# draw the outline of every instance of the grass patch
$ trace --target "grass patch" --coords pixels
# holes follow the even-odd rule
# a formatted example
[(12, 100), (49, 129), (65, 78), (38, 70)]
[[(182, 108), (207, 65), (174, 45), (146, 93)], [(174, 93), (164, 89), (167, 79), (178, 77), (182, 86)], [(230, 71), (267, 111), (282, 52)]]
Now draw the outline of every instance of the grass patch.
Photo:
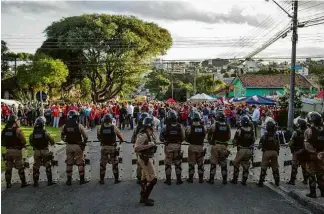
[[(60, 128), (58, 128), (46, 127), (46, 129), (54, 139), (55, 142), (57, 142), (61, 141), (61, 132)], [(28, 146), (29, 144), (29, 137), (33, 130), (33, 127), (29, 127), (23, 126), (19, 128), (21, 128), (25, 136), (27, 143)], [(30, 147), (28, 147), (26, 148), (27, 152), (27, 156), (30, 157), (33, 155), (33, 149)], [(4, 162), (1, 157), (1, 171), (4, 171), (5, 167), (5, 162)], [(1, 147), (1, 154), (5, 153), (6, 151), (5, 147)], [(1, 123), (1, 130), (3, 130), (5, 126), (5, 124)]]

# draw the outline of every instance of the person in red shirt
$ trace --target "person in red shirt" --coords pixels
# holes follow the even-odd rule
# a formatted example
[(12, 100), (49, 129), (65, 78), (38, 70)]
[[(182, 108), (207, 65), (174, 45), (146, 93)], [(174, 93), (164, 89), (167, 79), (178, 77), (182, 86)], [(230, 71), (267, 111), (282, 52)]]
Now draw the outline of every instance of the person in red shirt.
[(51, 109), (52, 113), (53, 121), (53, 128), (58, 128), (59, 126), (60, 116), (59, 107), (55, 105), (53, 105)]
[(90, 129), (92, 130), (95, 126), (95, 120), (96, 110), (95, 106), (92, 106), (92, 107), (89, 118), (90, 124)]

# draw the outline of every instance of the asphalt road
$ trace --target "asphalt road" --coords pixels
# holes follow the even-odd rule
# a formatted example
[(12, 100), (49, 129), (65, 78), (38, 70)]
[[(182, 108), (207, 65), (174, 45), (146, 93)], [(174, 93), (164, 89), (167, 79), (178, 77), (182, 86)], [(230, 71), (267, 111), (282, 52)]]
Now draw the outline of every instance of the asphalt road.
[[(288, 200), (274, 191), (266, 187), (262, 188), (257, 187), (254, 180), (249, 179), (250, 183), (245, 187), (238, 185), (229, 184), (224, 186), (218, 181), (212, 186), (206, 183), (202, 184), (195, 183), (189, 184), (167, 186), (160, 181), (153, 191), (151, 196), (156, 200), (154, 207), (145, 207), (138, 203), (139, 199), (139, 192), (140, 188), (134, 180), (124, 178), (122, 183), (114, 185), (112, 179), (107, 180), (105, 185), (98, 185), (99, 173), (99, 169), (100, 149), (99, 144), (92, 144), (88, 149), (91, 162), (91, 169), (88, 174), (92, 174), (90, 183), (80, 186), (76, 180), (71, 187), (64, 184), (65, 178), (65, 168), (64, 164), (65, 156), (64, 152), (58, 156), (60, 177), (58, 185), (46, 187), (45, 183), (41, 183), (40, 187), (36, 189), (31, 186), (23, 189), (16, 185), (10, 189), (2, 192), (1, 209), (2, 213), (124, 213), (215, 213), (296, 213), (310, 213)], [(95, 130), (89, 133), (89, 140), (96, 140)], [(129, 140), (132, 132), (130, 131), (123, 131), (125, 138)], [(123, 168), (124, 172), (132, 168)], [(159, 170), (160, 174), (164, 174), (163, 170)], [(77, 170), (74, 174), (77, 180)], [(130, 161), (132, 156), (127, 159)], [(122, 159), (125, 161), (126, 157)]]

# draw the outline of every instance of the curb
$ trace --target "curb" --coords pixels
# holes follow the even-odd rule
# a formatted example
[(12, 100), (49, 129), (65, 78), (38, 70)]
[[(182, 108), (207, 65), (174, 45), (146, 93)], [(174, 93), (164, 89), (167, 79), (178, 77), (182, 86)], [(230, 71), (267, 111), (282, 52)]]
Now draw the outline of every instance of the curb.
[(303, 209), (305, 209), (306, 208), (308, 212), (314, 213), (317, 214), (322, 214), (324, 210), (324, 204), (318, 203), (316, 200), (316, 199), (309, 198), (294, 190), (289, 190), (286, 188), (280, 185), (281, 186), (277, 187), (272, 183), (264, 183), (265, 186), (281, 195), (286, 199), (291, 202)]

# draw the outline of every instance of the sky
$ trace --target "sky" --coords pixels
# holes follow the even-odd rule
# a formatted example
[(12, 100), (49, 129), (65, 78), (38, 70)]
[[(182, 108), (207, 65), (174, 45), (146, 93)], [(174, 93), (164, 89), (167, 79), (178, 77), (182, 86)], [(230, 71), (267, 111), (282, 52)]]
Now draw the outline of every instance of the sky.
[[(7, 42), (11, 52), (25, 52), (34, 53), (45, 39), (44, 29), (53, 22), (65, 17), (79, 15), (87, 13), (100, 13), (134, 15), (143, 20), (156, 23), (170, 32), (173, 40), (173, 46), (162, 58), (166, 60), (190, 60), (199, 59), (244, 57), (261, 46), (283, 29), (290, 25), (291, 20), (273, 1), (259, 0), (207, 0), (167, 1), (23, 1), (1, 0), (1, 39)], [(299, 37), (297, 48), (297, 57), (313, 56), (324, 56), (324, 24), (298, 29)], [(266, 58), (283, 58), (291, 56), (291, 33), (284, 38), (280, 39), (257, 55), (255, 57)], [(324, 17), (324, 1), (317, 1), (299, 1), (299, 21), (301, 22), (319, 17)], [(292, 14), (291, 0), (277, 0), (288, 12)]]

